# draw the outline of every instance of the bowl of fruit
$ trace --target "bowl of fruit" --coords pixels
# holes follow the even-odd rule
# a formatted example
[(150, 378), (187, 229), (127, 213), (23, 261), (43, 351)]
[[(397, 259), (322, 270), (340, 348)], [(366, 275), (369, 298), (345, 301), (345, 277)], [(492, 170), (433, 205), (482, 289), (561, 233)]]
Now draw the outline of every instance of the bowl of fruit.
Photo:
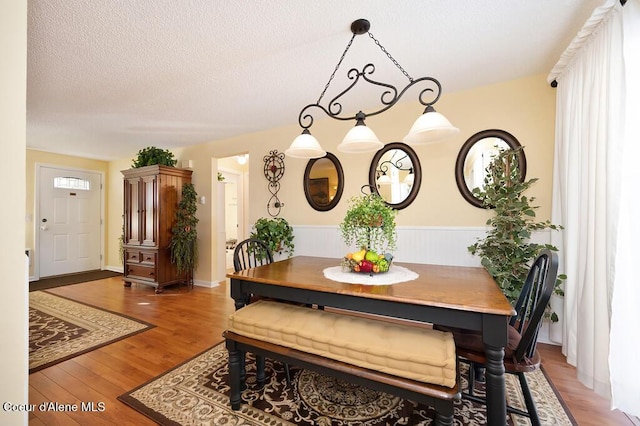
[(342, 263), (343, 270), (350, 272), (374, 274), (388, 272), (392, 261), (393, 257), (390, 253), (380, 254), (372, 250), (363, 249), (355, 252), (349, 253), (343, 258)]

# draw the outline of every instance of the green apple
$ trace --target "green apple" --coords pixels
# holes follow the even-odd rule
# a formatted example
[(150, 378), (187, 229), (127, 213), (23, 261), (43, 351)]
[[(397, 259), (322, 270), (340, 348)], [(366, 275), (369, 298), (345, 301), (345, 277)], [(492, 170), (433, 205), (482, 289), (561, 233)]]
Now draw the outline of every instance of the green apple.
[(372, 262), (377, 262), (379, 258), (378, 254), (374, 251), (370, 250), (366, 252), (365, 259)]

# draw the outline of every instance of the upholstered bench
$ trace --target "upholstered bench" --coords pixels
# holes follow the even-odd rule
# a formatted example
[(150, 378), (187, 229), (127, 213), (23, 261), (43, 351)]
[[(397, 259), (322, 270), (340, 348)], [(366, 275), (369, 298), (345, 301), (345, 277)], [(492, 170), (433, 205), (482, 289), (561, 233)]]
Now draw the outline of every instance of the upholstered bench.
[(228, 329), (224, 334), (229, 355), (230, 384), (231, 390), (230, 401), (233, 409), (240, 409), (244, 372), (244, 352), (250, 352), (313, 370), (373, 389), (389, 393), (434, 407), (436, 411), (436, 425), (452, 425), (454, 401), (459, 399), (456, 352), (454, 340), (450, 333), (390, 322), (375, 318), (356, 316), (266, 300), (261, 300), (243, 307), (230, 316)]

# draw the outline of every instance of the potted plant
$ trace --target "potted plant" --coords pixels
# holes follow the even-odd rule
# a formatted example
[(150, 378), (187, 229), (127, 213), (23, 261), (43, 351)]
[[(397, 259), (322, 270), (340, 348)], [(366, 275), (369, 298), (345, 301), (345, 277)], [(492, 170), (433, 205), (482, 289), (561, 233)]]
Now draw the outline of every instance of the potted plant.
[[(397, 235), (395, 219), (398, 212), (392, 208), (376, 193), (372, 193), (349, 198), (349, 207), (345, 216), (339, 227), (342, 238), (348, 246), (355, 244), (358, 250), (352, 253), (348, 253), (343, 262), (344, 268), (357, 272), (386, 272), (392, 259), (391, 252), (395, 251)], [(385, 262), (379, 265), (379, 259), (385, 258)]]
[(294, 248), (293, 238), (294, 240), (293, 229), (284, 218), (276, 217), (271, 219), (263, 218), (259, 218), (253, 226), (253, 229), (250, 235), (251, 238), (256, 238), (267, 243), (272, 253), (277, 253), (281, 255), (286, 252), (290, 258), (293, 254)]
[(151, 165), (162, 165), (171, 167), (175, 167), (177, 160), (170, 151), (151, 146), (143, 149), (138, 152), (136, 157), (133, 162), (132, 168), (138, 168)]
[[(535, 222), (535, 210), (539, 207), (530, 205), (536, 199), (523, 194), (539, 179), (533, 178), (526, 181), (521, 181), (518, 165), (518, 153), (521, 148), (515, 149), (501, 150), (492, 160), (487, 168), (483, 188), (474, 188), (473, 194), (482, 200), (484, 206), (493, 208), (494, 215), (486, 223), (491, 227), (486, 236), (467, 248), (470, 252), (481, 257), (481, 263), (492, 276), (511, 302), (517, 300), (529, 270), (529, 264), (544, 247), (557, 252), (556, 246), (548, 244), (538, 244), (530, 241), (533, 232), (546, 229), (558, 230), (562, 227), (553, 224), (549, 221)], [(565, 276), (559, 275), (555, 290), (558, 294), (562, 291), (560, 285)], [(551, 320), (557, 320), (555, 314), (551, 313)]]
[(178, 205), (175, 224), (172, 228), (172, 234), (170, 242), (171, 260), (176, 266), (178, 274), (184, 276), (187, 284), (193, 285), (193, 271), (197, 268), (198, 258), (197, 235), (196, 226), (199, 220), (196, 216), (197, 206), (197, 194), (192, 183), (184, 183), (182, 189), (182, 198)]

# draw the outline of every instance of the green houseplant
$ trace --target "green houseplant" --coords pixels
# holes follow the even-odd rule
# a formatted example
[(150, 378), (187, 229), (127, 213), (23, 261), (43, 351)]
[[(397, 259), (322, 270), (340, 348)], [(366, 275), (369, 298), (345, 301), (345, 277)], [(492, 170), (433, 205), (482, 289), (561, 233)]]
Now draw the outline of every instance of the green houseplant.
[[(562, 228), (547, 221), (535, 222), (535, 210), (539, 207), (530, 205), (536, 200), (523, 194), (539, 179), (534, 178), (521, 182), (517, 153), (523, 148), (501, 150), (492, 160), (486, 170), (483, 188), (473, 188), (474, 195), (483, 201), (483, 206), (493, 208), (494, 215), (486, 223), (491, 227), (485, 238), (480, 239), (467, 248), (472, 254), (480, 256), (482, 264), (492, 276), (510, 301), (516, 301), (529, 270), (529, 264), (544, 247), (557, 252), (556, 246), (548, 244), (539, 244), (530, 241), (533, 232), (546, 229), (558, 230)], [(565, 276), (561, 274), (556, 284), (556, 293), (561, 292), (560, 285)], [(555, 315), (551, 314), (553, 321)]]
[(272, 253), (278, 253), (280, 254), (287, 253), (289, 258), (293, 255), (294, 247), (293, 238), (294, 240), (293, 229), (285, 218), (276, 217), (271, 219), (263, 218), (259, 218), (254, 224), (250, 237), (258, 239), (267, 243)]
[(198, 258), (197, 235), (196, 226), (199, 220), (196, 216), (197, 206), (197, 194), (192, 183), (184, 183), (182, 189), (182, 198), (178, 205), (175, 224), (172, 228), (172, 234), (170, 242), (171, 260), (176, 266), (178, 274), (185, 276), (187, 283), (192, 285), (193, 281), (193, 271), (197, 268)]
[(153, 146), (142, 149), (138, 152), (136, 157), (133, 162), (132, 168), (138, 168), (151, 165), (162, 165), (171, 167), (175, 167), (177, 160), (169, 150), (161, 149)]
[(349, 198), (349, 207), (344, 218), (339, 227), (342, 238), (347, 245), (355, 244), (359, 248), (375, 251), (379, 253), (392, 252), (396, 249), (396, 226), (395, 219), (398, 212), (392, 208), (376, 193), (371, 193)]

